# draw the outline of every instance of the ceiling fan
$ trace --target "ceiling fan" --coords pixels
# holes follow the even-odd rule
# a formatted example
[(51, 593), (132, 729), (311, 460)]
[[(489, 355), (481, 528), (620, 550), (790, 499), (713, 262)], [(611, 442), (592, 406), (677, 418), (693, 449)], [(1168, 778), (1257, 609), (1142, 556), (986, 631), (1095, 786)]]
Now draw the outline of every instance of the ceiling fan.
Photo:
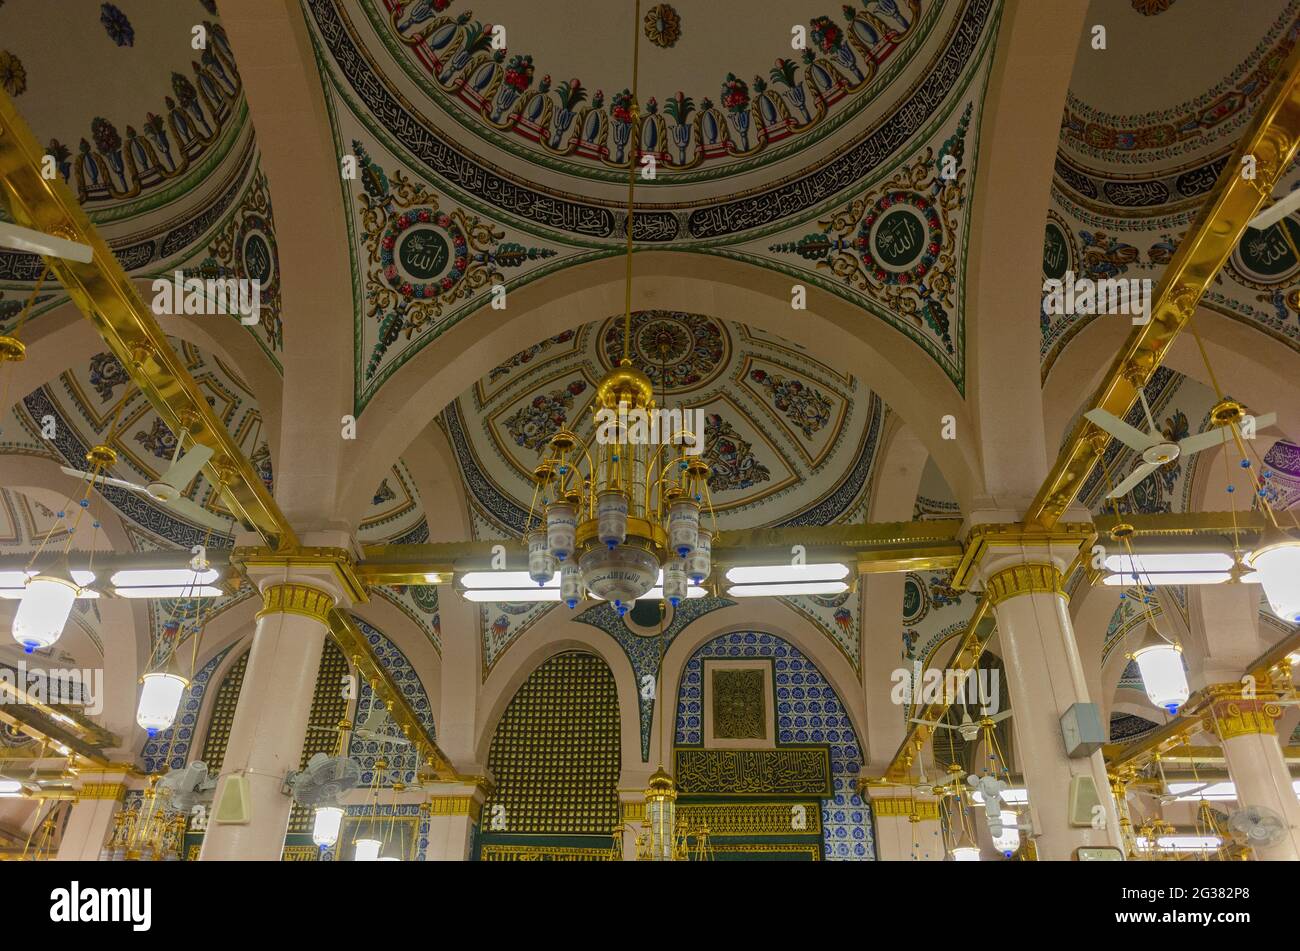
[[(1086, 418), (1123, 444), (1140, 453), (1143, 461), (1126, 479), (1108, 493), (1107, 498), (1124, 496), (1158, 468), (1185, 456), (1225, 443), (1232, 438), (1229, 425), (1216, 425), (1204, 432), (1189, 436), (1176, 442), (1167, 439), (1156, 425), (1143, 389), (1138, 386), (1137, 391), (1149, 428), (1149, 433), (1145, 433), (1102, 409), (1095, 408), (1084, 414)], [(1274, 412), (1255, 417), (1255, 429), (1261, 429), (1273, 424), (1277, 418)], [(1234, 407), (1239, 411), (1240, 407), (1233, 402)], [(1236, 419), (1235, 415), (1225, 419)]]
[[(98, 484), (104, 484), (148, 496), (189, 521), (224, 532), (228, 529), (230, 520), (209, 511), (182, 494), (213, 454), (213, 449), (197, 443), (182, 457), (180, 449), (187, 431), (182, 431), (176, 443), (169, 468), (154, 480), (145, 485), (107, 476), (100, 472), (61, 467), (64, 473)], [(115, 454), (107, 454), (110, 459), (115, 459)]]
[(910, 722), (928, 726), (935, 729), (957, 730), (965, 742), (972, 742), (977, 738), (982, 727), (987, 723), (991, 725), (1011, 716), (1013, 712), (1009, 709), (999, 713), (991, 715), (982, 713), (981, 719), (977, 721), (971, 718), (968, 708), (963, 704), (962, 711), (962, 720), (957, 724), (950, 724), (939, 721), (929, 721), (916, 718), (910, 718)]
[(58, 257), (83, 263), (89, 263), (93, 257), (93, 250), (89, 245), (69, 240), (8, 222), (0, 222), (0, 247), (50, 257)]

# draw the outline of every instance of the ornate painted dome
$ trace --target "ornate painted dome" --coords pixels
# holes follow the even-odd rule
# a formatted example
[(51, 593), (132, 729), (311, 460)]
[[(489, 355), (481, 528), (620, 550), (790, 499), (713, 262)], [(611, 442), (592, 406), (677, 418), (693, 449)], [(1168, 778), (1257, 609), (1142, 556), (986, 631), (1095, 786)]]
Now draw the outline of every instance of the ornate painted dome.
[[(863, 499), (886, 412), (882, 402), (854, 378), (806, 356), (797, 345), (733, 322), (698, 314), (656, 310), (635, 312), (632, 323), (632, 360), (652, 381), (659, 406), (703, 414), (704, 457), (712, 468), (709, 485), (721, 528), (797, 523), (824, 524), (853, 517)], [(617, 365), (623, 349), (623, 319), (619, 315), (535, 343), (492, 370), (443, 412), (441, 419), (463, 471), (471, 508), (499, 528), (521, 530), (532, 496), (530, 473), (545, 455), (550, 437), (564, 426), (586, 439), (593, 434), (592, 408), (600, 375)]]
[[(780, 162), (806, 164), (850, 128), (881, 123), (909, 92), (912, 83), (933, 68), (960, 6), (927, 0), (869, 0), (848, 6), (816, 0), (760, 0), (743, 5), (647, 2), (640, 27), (640, 141), (657, 157), (660, 184), (704, 183), (736, 178)], [(600, 0), (580, 0), (557, 8), (519, 0), (416, 0), (363, 0), (358, 4), (316, 0), (308, 5), (347, 82), (365, 98), (385, 94), (361, 75), (373, 76), (402, 109), (532, 180), (561, 187), (624, 180), (631, 129), (631, 6), (615, 12)]]

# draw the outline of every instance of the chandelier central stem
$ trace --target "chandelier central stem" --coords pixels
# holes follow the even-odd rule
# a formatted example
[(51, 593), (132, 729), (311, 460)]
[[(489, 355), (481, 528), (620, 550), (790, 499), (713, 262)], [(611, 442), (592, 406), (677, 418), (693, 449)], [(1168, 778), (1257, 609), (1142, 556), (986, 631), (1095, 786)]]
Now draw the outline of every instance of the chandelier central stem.
[(623, 342), (623, 363), (630, 363), (630, 346), (633, 269), (632, 261), (633, 245), (634, 190), (639, 146), (639, 100), (638, 96), (640, 15), (640, 0), (635, 0), (635, 12), (633, 34), (632, 67), (632, 88), (630, 145), (629, 156), (626, 243), (625, 307)]

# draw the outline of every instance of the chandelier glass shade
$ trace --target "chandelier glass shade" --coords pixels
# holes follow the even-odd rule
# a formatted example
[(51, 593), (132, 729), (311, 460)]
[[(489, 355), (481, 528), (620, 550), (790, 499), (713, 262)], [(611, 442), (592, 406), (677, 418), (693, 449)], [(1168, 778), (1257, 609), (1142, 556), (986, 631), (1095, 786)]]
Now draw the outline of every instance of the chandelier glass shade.
[(137, 714), (137, 722), (153, 738), (158, 732), (171, 726), (174, 722), (181, 698), (189, 682), (185, 678), (166, 671), (156, 671), (143, 675), (142, 688)]
[(28, 580), (12, 626), (13, 637), (27, 653), (50, 647), (59, 639), (81, 588), (70, 578), (46, 572)]
[(372, 838), (364, 838), (355, 840), (355, 846), (354, 861), (375, 861), (379, 860), (379, 854), (381, 846), (380, 840)]
[(190, 681), (182, 671), (174, 649), (166, 663), (157, 669), (146, 672), (140, 679), (142, 686), (136, 717), (138, 725), (144, 729), (151, 738), (174, 723), (180, 702)]
[(593, 412), (597, 417), (591, 440), (584, 444), (572, 430), (561, 430), (551, 438), (546, 458), (534, 471), (536, 489), (526, 537), (530, 578), (541, 587), (550, 584), (558, 568), (561, 597), (571, 608), (589, 594), (612, 603), (620, 616), (659, 584), (662, 571), (663, 596), (675, 605), (687, 596), (688, 581), (698, 585), (710, 574), (712, 533), (700, 526), (702, 512), (713, 513), (708, 491), (709, 465), (685, 449), (703, 436), (685, 431), (665, 432), (658, 442), (645, 437), (646, 427), (627, 426), (619, 422), (641, 413), (650, 420), (649, 433), (660, 431), (651, 381), (626, 358), (598, 384)]
[(320, 847), (327, 847), (332, 846), (337, 842), (340, 832), (344, 811), (341, 806), (320, 806), (315, 809), (312, 837), (314, 844)]
[(1290, 623), (1300, 623), (1300, 541), (1279, 531), (1266, 533), (1259, 547), (1248, 556), (1247, 563), (1258, 572), (1265, 596), (1275, 614), (1281, 619)]
[(1133, 653), (1133, 659), (1137, 662), (1147, 694), (1152, 703), (1173, 715), (1188, 698), (1189, 690), (1181, 652), (1176, 646), (1166, 643), (1160, 643), (1140, 648)]

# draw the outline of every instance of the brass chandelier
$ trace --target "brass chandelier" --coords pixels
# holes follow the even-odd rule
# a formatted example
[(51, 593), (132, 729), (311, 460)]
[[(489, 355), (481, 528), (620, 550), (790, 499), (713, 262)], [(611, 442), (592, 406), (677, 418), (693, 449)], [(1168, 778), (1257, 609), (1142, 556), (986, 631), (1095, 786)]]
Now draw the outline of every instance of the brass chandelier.
[(573, 608), (589, 594), (612, 603), (619, 614), (625, 614), (639, 597), (663, 597), (675, 606), (710, 575), (713, 532), (701, 527), (701, 513), (713, 514), (708, 485), (710, 468), (697, 453), (687, 453), (686, 444), (699, 448), (704, 435), (687, 430), (684, 421), (658, 407), (650, 378), (633, 364), (631, 357), (631, 323), (634, 198), (639, 132), (639, 108), (637, 96), (640, 2), (634, 22), (626, 240), (625, 305), (622, 360), (597, 384), (592, 438), (585, 442), (568, 427), (551, 437), (546, 458), (534, 469), (535, 490), (525, 530), (529, 578), (542, 587), (552, 587), (558, 567), (560, 598)]

